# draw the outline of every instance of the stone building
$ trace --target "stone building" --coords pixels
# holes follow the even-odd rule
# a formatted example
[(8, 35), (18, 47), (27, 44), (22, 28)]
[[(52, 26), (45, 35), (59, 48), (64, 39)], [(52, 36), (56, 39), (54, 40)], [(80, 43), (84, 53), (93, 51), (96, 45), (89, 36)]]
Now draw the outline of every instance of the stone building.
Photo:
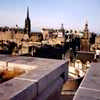
[(43, 40), (43, 36), (41, 32), (32, 32), (31, 35), (30, 40), (33, 42), (41, 42)]
[(100, 45), (100, 35), (96, 37), (95, 40), (95, 44), (96, 44)]
[(12, 35), (11, 31), (6, 31), (4, 32), (0, 32), (0, 40), (8, 40), (12, 39)]
[(99, 35), (95, 37), (95, 42), (91, 47), (91, 51), (93, 51), (100, 50), (100, 35)]
[(48, 28), (42, 28), (43, 39), (46, 40), (50, 39), (51, 38), (57, 38), (55, 37), (60, 38), (65, 38), (65, 30), (63, 24), (61, 24), (61, 28), (59, 29), (54, 29), (50, 28), (52, 29)]
[(52, 29), (42, 28), (43, 40), (45, 40), (49, 39), (49, 33), (51, 33)]

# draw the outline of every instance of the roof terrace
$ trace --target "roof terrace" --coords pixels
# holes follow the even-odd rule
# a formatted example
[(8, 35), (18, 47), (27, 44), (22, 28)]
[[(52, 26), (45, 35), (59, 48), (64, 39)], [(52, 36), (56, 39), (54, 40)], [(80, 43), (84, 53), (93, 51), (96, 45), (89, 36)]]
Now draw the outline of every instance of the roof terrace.
[(47, 59), (42, 58), (26, 57), (21, 56), (21, 57), (14, 56), (0, 55), (0, 69), (5, 68), (8, 70), (12, 70), (16, 68), (20, 69), (25, 71), (25, 73), (16, 77), (13, 78), (1, 84), (0, 85), (0, 100), (50, 100), (52, 97), (52, 100), (56, 98), (56, 100), (58, 100), (59, 97), (57, 93), (60, 93), (61, 89), (62, 86), (67, 79), (68, 75), (68, 60), (67, 62), (63, 60), (59, 60)]

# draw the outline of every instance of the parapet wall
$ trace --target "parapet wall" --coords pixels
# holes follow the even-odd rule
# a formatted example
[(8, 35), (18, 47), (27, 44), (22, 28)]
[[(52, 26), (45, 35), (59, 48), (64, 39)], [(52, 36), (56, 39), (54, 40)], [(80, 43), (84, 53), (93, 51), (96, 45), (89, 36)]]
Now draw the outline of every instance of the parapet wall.
[(80, 86), (79, 87), (79, 88), (76, 93), (73, 100), (99, 100), (100, 98), (100, 63), (92, 63), (90, 68), (87, 72), (87, 73), (84, 78)]
[[(59, 96), (62, 86), (67, 79), (68, 75), (68, 60), (67, 62), (63, 60), (59, 60), (47, 59), (42, 58), (26, 57), (12, 57), (4, 55), (0, 55), (0, 65), (4, 66), (7, 65), (7, 67), (12, 69), (16, 67), (22, 68), (24, 67), (26, 71), (26, 73), (12, 79), (1, 84), (0, 85), (0, 100), (51, 100), (49, 99), (55, 100), (56, 97), (57, 99), (58, 100)], [(55, 98), (54, 98), (51, 97), (55, 97)]]

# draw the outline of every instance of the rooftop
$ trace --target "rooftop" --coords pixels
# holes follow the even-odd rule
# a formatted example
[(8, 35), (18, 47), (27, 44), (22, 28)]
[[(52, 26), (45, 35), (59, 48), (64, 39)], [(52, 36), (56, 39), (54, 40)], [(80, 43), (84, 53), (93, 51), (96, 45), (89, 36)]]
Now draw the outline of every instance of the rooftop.
[(59, 91), (63, 84), (66, 79), (67, 81), (68, 61), (67, 62), (63, 60), (56, 60), (40, 58), (28, 57), (10, 56), (4, 55), (0, 55), (0, 66), (4, 67), (7, 66), (8, 70), (12, 70), (17, 67), (18, 68), (23, 69), (27, 72), (26, 73), (12, 79), (5, 82), (1, 84), (0, 85), (0, 99), (3, 100), (33, 100), (34, 98), (38, 100), (48, 100), (46, 99), (52, 95), (55, 91)]

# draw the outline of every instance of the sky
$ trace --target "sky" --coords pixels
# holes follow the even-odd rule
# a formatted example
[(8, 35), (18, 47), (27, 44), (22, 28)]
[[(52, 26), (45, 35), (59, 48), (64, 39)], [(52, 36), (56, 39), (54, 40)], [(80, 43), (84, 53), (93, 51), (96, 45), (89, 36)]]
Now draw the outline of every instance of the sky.
[(39, 31), (42, 27), (53, 28), (60, 28), (62, 23), (63, 23), (65, 28), (68, 29), (73, 29), (80, 30), (84, 29), (84, 24), (85, 24), (87, 20), (89, 25), (89, 30), (91, 31), (100, 33), (100, 0), (0, 0), (0, 26), (6, 26), (15, 27), (17, 23), (18, 26), (23, 28), (25, 23), (26, 14), (27, 10), (27, 6), (29, 6), (30, 17), (31, 21), (31, 27), (33, 31)]

